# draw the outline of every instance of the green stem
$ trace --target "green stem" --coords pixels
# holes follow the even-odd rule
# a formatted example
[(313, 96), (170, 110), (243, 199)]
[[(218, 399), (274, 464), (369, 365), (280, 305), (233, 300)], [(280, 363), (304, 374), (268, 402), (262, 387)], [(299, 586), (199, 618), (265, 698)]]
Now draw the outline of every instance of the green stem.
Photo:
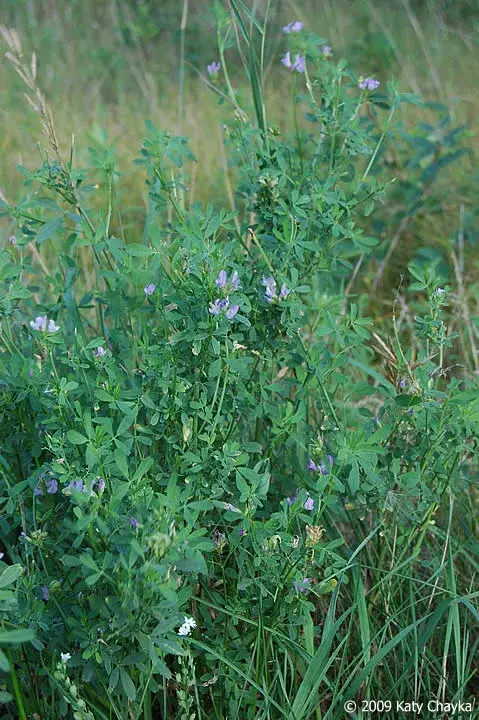
[(12, 661), (9, 653), (5, 650), (10, 668), (10, 674), (16, 703), (18, 712), (19, 720), (27, 720), (27, 718), (24, 707), (23, 702), (21, 689), (19, 684), (14, 665)]
[(250, 231), (251, 236), (254, 243), (255, 243), (259, 250), (268, 268), (272, 274), (273, 276), (274, 274), (274, 269), (269, 259), (263, 249), (260, 242), (257, 237), (255, 233), (252, 231)]
[(377, 155), (391, 123), (395, 110), (395, 105), (393, 104), (385, 125), (381, 135), (377, 143), (374, 151), (361, 179), (364, 181), (369, 173), (373, 165)]

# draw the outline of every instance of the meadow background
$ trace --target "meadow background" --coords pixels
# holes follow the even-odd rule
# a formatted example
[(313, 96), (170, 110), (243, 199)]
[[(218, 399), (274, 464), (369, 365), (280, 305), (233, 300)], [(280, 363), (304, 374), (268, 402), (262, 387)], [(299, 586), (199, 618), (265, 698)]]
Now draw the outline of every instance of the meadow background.
[[(229, 116), (215, 94), (206, 90), (206, 66), (216, 55), (216, 27), (211, 4), (202, 0), (191, 2), (106, 2), (33, 2), (5, 0), (2, 7), (2, 24), (17, 29), (26, 56), (36, 52), (38, 83), (52, 110), (61, 148), (68, 153), (73, 136), (77, 161), (88, 166), (88, 147), (109, 148), (123, 176), (118, 191), (128, 198), (128, 215), (122, 218), (123, 230), (133, 235), (147, 203), (143, 177), (132, 164), (137, 152), (137, 139), (147, 118), (160, 128), (187, 137), (196, 160), (191, 166), (188, 201), (225, 203), (234, 208), (222, 125)], [(439, 176), (437, 202), (423, 203), (412, 221), (386, 230), (393, 236), (400, 226), (385, 278), (394, 286), (424, 238), (428, 246), (443, 246), (453, 233), (473, 232), (474, 201), (477, 184), (477, 137), (478, 95), (477, 89), (479, 4), (474, 1), (420, 0), (333, 2), (278, 0), (271, 5), (265, 91), (270, 121), (283, 131), (292, 120), (292, 103), (278, 64), (282, 26), (294, 15), (307, 23), (308, 29), (327, 39), (336, 60), (344, 56), (355, 68), (384, 80), (396, 77), (403, 92), (414, 92), (427, 103), (443, 105), (451, 126), (467, 128), (462, 146), (468, 157)], [(2, 101), (3, 125), (0, 149), (0, 191), (10, 204), (22, 197), (23, 179), (17, 166), (34, 167), (38, 151), (38, 118), (25, 103), (23, 84), (2, 53), (0, 65), (3, 80)], [(438, 115), (428, 107), (407, 107), (398, 113), (407, 129), (429, 121), (438, 128)], [(238, 54), (230, 48), (231, 74), (243, 100), (249, 92)], [(476, 297), (475, 272), (470, 278)], [(254, 3), (261, 15), (264, 3)], [(477, 268), (474, 257), (469, 269)], [(386, 249), (390, 238), (384, 237)]]
[[(56, 135), (42, 133), (42, 118), (25, 96), (35, 97), (2, 51), (0, 57), (2, 132), (0, 136), (1, 263), (0, 464), (0, 695), (2, 720), (78, 720), (229, 719), (340, 720), (344, 701), (425, 699), (469, 701), (477, 694), (477, 652), (479, 352), (478, 153), (479, 2), (435, 0), (289, 0), (242, 2), (90, 0), (2, 0), (0, 25), (16, 30), (21, 47), (12, 54), (33, 73), (51, 111)], [(320, 103), (304, 92), (303, 79), (280, 65), (288, 42), (299, 42), (311, 32), (324, 39), (306, 46)], [(260, 134), (261, 114), (253, 103), (258, 32), (247, 7), (260, 25), (268, 8), (262, 88), (269, 132)], [(361, 75), (380, 79), (380, 89), (354, 105)], [(226, 32), (228, 39), (222, 71), (213, 79), (207, 71)], [(281, 29), (296, 19), (305, 29), (292, 38)], [(383, 119), (399, 97), (391, 78), (402, 90), (392, 125)], [(215, 305), (229, 292), (231, 316)], [(314, 122), (328, 129), (317, 145)], [(225, 67), (236, 98), (227, 98)], [(332, 46), (332, 58), (322, 54), (322, 41)]]
[[(18, 30), (26, 56), (33, 51), (37, 54), (39, 84), (51, 105), (61, 145), (67, 148), (73, 133), (80, 159), (87, 158), (86, 148), (93, 141), (101, 143), (105, 132), (110, 143), (116, 141), (116, 152), (123, 174), (123, 190), (132, 200), (132, 206), (144, 207), (144, 188), (140, 172), (135, 174), (130, 165), (146, 118), (162, 128), (187, 137), (198, 161), (191, 187), (191, 200), (225, 200), (224, 155), (221, 127), (226, 115), (214, 94), (205, 89), (206, 66), (216, 55), (216, 30), (210, 4), (202, 0), (187, 2), (74, 1), (70, 2), (7, 0), (2, 4), (2, 23)], [(477, 33), (479, 10), (477, 2), (418, 1), (328, 2), (277, 0), (271, 7), (265, 93), (271, 120), (284, 128), (290, 119), (292, 108), (277, 59), (281, 52), (281, 27), (294, 15), (333, 46), (335, 59), (344, 57), (365, 75), (374, 74), (380, 79), (397, 78), (403, 91), (411, 91), (430, 102), (445, 103), (455, 125), (467, 124), (471, 133), (469, 148), (474, 154), (478, 112), (477, 75), (478, 68)], [(23, 193), (21, 178), (16, 171), (18, 163), (29, 165), (38, 139), (38, 120), (25, 106), (23, 81), (10, 70), (3, 53), (1, 61), (3, 116), (0, 167), (0, 188), (7, 189), (11, 203)], [(457, 206), (467, 199), (468, 180), (474, 164), (472, 159), (459, 176), (456, 168), (453, 186), (457, 191)], [(404, 121), (410, 126), (431, 117), (424, 108), (407, 108)], [(248, 93), (239, 59), (232, 48), (232, 77)], [(257, 2), (258, 13), (265, 6)]]
[[(211, 4), (202, 0), (191, 2), (106, 2), (33, 2), (5, 0), (2, 7), (2, 24), (18, 29), (25, 56), (36, 53), (38, 84), (52, 109), (61, 149), (68, 153), (73, 136), (78, 165), (89, 164), (88, 148), (109, 149), (122, 175), (118, 199), (128, 198), (128, 213), (122, 219), (123, 231), (133, 238), (147, 201), (143, 177), (132, 164), (137, 152), (137, 139), (147, 119), (163, 129), (187, 137), (196, 160), (189, 169), (189, 201), (223, 203), (235, 207), (222, 125), (231, 116), (215, 94), (206, 90), (206, 65), (216, 57), (216, 27)], [(292, 105), (279, 64), (282, 26), (294, 15), (333, 46), (335, 60), (345, 56), (356, 70), (385, 80), (396, 77), (403, 92), (413, 92), (432, 106), (442, 104), (444, 113), (427, 107), (402, 107), (398, 114), (407, 130), (427, 122), (439, 129), (439, 117), (449, 116), (450, 127), (464, 128), (461, 147), (468, 155), (436, 179), (437, 193), (428, 204), (426, 196), (405, 229), (392, 219), (384, 237), (385, 251), (399, 226), (400, 232), (385, 270), (386, 298), (390, 297), (388, 284), (397, 285), (397, 279), (421, 245), (442, 247), (454, 233), (475, 232), (474, 201), (477, 186), (478, 44), (479, 5), (476, 1), (418, 0), (331, 2), (277, 0), (270, 6), (265, 91), (269, 120), (283, 131), (292, 122)], [(18, 166), (34, 167), (38, 152), (38, 118), (25, 103), (23, 84), (2, 53), (0, 64), (3, 82), (2, 98), (3, 128), (0, 149), (0, 190), (10, 204), (16, 202), (25, 190)], [(249, 100), (248, 84), (235, 49), (230, 47), (230, 73), (242, 100)], [(470, 284), (476, 300), (476, 260), (472, 257)], [(265, 3), (255, 2), (260, 16)]]

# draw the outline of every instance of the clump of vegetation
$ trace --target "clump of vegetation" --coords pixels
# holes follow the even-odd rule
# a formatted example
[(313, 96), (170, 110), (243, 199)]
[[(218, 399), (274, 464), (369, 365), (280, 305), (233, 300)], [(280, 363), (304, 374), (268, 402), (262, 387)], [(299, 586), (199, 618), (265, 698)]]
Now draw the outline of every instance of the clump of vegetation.
[[(38, 170), (26, 171), (27, 199), (2, 211), (10, 220), (9, 240), (0, 255), (0, 428), (3, 440), (0, 462), (1, 529), (0, 602), (4, 717), (148, 720), (155, 718), (340, 718), (364, 702), (412, 700), (472, 704), (477, 622), (474, 543), (479, 403), (477, 379), (464, 361), (475, 353), (474, 329), (464, 293), (447, 281), (441, 257), (418, 256), (382, 324), (367, 311), (372, 299), (354, 289), (375, 284), (366, 267), (384, 268), (376, 228), (389, 222), (388, 202), (414, 213), (425, 183), (431, 195), (442, 166), (462, 158), (461, 132), (440, 119), (442, 148), (435, 153), (431, 128), (418, 128), (413, 142), (395, 122), (398, 107), (421, 101), (395, 84), (359, 75), (342, 60), (335, 60), (327, 43), (294, 19), (283, 28), (282, 82), (291, 86), (296, 123), (284, 134), (270, 121), (264, 99), (264, 64), (267, 23), (233, 0), (228, 13), (218, 8), (218, 55), (205, 71), (225, 102), (225, 140), (234, 168), (229, 209), (189, 202), (188, 168), (194, 159), (188, 142), (148, 123), (137, 162), (145, 175), (149, 204), (141, 225), (125, 234), (114, 149), (101, 145), (92, 146), (90, 168), (76, 168), (74, 148), (63, 158), (52, 119), (32, 67), (26, 66), (15, 34), (7, 33), (12, 62), (23, 76), (49, 141)], [(238, 94), (228, 72), (228, 50), (234, 38), (253, 92), (251, 107)], [(394, 151), (404, 158), (410, 172), (397, 183), (389, 159)], [(448, 247), (461, 280), (460, 254)]]

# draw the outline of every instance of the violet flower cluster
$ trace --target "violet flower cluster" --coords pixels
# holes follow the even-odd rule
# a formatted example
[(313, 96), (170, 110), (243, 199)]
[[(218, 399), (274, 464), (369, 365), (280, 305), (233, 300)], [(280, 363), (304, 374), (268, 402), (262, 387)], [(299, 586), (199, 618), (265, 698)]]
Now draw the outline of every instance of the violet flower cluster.
[(323, 475), (329, 475), (334, 465), (334, 460), (332, 455), (327, 455), (326, 459), (321, 460), (318, 466), (311, 458), (307, 465), (307, 469), (312, 472), (319, 472)]
[(279, 295), (277, 293), (277, 285), (275, 280), (272, 276), (268, 277), (263, 276), (261, 284), (266, 288), (264, 298), (266, 302), (270, 303), (275, 302), (279, 302), (286, 299), (290, 293), (290, 291), (284, 282), (282, 285)]
[(292, 59), (290, 51), (288, 51), (281, 60), (281, 63), (288, 69), (292, 72), (295, 71), (300, 73), (304, 73), (306, 68), (304, 55), (296, 54), (293, 61)]
[(217, 278), (215, 282), (216, 286), (220, 288), (226, 292), (236, 292), (241, 286), (239, 278), (237, 271), (234, 271), (231, 275), (229, 280), (226, 272), (223, 268), (219, 273)]
[(60, 328), (53, 319), (48, 319), (46, 315), (42, 316), (37, 316), (34, 321), (30, 321), (30, 327), (35, 330), (40, 331), (44, 333), (46, 332), (53, 333), (57, 332)]
[(300, 32), (303, 29), (304, 25), (301, 21), (296, 21), (290, 23), (283, 27), (283, 33), (287, 34)]
[(307, 593), (310, 588), (311, 581), (310, 578), (304, 578), (298, 581), (293, 581), (293, 587), (296, 593)]
[[(303, 505), (303, 508), (308, 511), (313, 511), (315, 506), (314, 500), (307, 491), (307, 497)], [(286, 498), (286, 504), (289, 506), (293, 505), (297, 499), (298, 496), (294, 495)]]
[[(239, 305), (235, 304), (230, 304), (229, 296), (227, 295), (223, 298), (216, 298), (214, 302), (210, 304), (209, 311), (212, 315), (217, 316), (224, 313), (228, 320), (232, 320), (239, 311)], [(235, 292), (241, 287), (238, 274), (235, 270), (231, 275), (229, 279), (225, 270), (222, 268), (217, 277), (215, 283), (218, 288), (224, 292)]]
[(359, 82), (359, 88), (365, 90), (373, 91), (379, 87), (380, 83), (381, 82), (373, 78), (366, 78)]
[[(54, 477), (49, 477), (45, 480), (41, 480), (35, 487), (33, 492), (35, 497), (41, 497), (44, 493), (45, 490), (48, 495), (54, 495), (58, 492), (59, 488), (58, 480)], [(65, 494), (70, 496), (73, 492), (86, 494), (87, 490), (86, 484), (80, 479), (76, 479), (69, 482), (65, 489)], [(91, 489), (91, 494), (96, 490), (97, 494), (102, 495), (105, 490), (105, 481), (103, 477), (99, 476), (92, 482)]]
[(221, 67), (221, 63), (213, 61), (213, 62), (207, 65), (207, 71), (210, 77), (214, 77), (220, 71)]
[(307, 493), (307, 498), (303, 506), (305, 510), (309, 511), (313, 511), (315, 506), (314, 499), (309, 495), (311, 494)]

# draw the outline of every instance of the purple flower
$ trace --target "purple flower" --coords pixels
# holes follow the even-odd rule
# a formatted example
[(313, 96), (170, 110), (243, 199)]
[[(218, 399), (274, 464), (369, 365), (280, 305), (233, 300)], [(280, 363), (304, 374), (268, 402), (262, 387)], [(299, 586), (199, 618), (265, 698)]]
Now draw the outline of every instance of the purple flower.
[(410, 408), (408, 411), (408, 415), (412, 417), (413, 417), (415, 413), (414, 408)]
[(33, 493), (34, 497), (38, 497), (43, 495), (43, 492), (39, 484), (34, 488)]
[(228, 297), (222, 299), (217, 298), (214, 302), (210, 304), (209, 312), (214, 316), (218, 316), (219, 314), (224, 312), (228, 320), (232, 320), (235, 316), (239, 310), (239, 305), (235, 304), (230, 306)]
[(232, 292), (236, 291), (241, 287), (239, 277), (237, 271), (233, 272), (228, 282), (228, 279), (226, 271), (223, 268), (219, 273), (217, 278), (215, 282), (217, 286), (223, 290), (229, 290)]
[(222, 289), (225, 289), (227, 282), (227, 275), (226, 271), (223, 269), (221, 269), (216, 280), (216, 285)]
[(306, 68), (304, 56), (300, 55), (301, 54), (296, 54), (294, 62), (291, 68), (291, 69), (296, 71), (300, 73), (304, 73)]
[(46, 315), (44, 316), (37, 316), (34, 321), (30, 321), (30, 325), (32, 329), (40, 331), (45, 332), (47, 325), (47, 317)]
[(289, 506), (291, 506), (296, 500), (297, 499), (295, 495), (291, 496), (286, 498), (286, 504)]
[(30, 321), (30, 325), (32, 329), (43, 332), (47, 331), (51, 333), (57, 332), (60, 328), (53, 319), (48, 320), (47, 316), (37, 316), (34, 321)]
[(213, 61), (212, 63), (207, 65), (207, 71), (211, 78), (212, 77), (213, 77), (218, 73), (221, 68), (221, 64), (222, 63)]
[(216, 316), (220, 314), (221, 310), (220, 303), (220, 299), (215, 299), (214, 303), (210, 303), (209, 311), (212, 315)]
[(314, 499), (308, 494), (308, 496), (303, 506), (305, 510), (309, 511), (313, 511), (314, 509)]
[(232, 320), (239, 310), (239, 306), (236, 304), (231, 306), (227, 309), (225, 314), (228, 320)]
[(46, 481), (46, 489), (47, 493), (52, 495), (57, 493), (58, 489), (58, 482), (55, 478), (51, 478)]
[(240, 527), (238, 531), (240, 537), (242, 537), (245, 535), (245, 531), (244, 528)]
[(309, 578), (303, 578), (302, 580), (296, 581), (293, 582), (293, 585), (295, 592), (300, 593), (306, 593), (309, 589), (311, 581)]
[(9, 239), (9, 241), (11, 245), (15, 245), (17, 241), (15, 235), (11, 235)]
[(379, 87), (380, 83), (379, 81), (373, 78), (364, 78), (359, 84), (359, 88), (364, 90), (365, 89), (371, 91), (373, 91)]
[(232, 292), (236, 291), (241, 287), (239, 277), (237, 271), (234, 271), (230, 279), (230, 287)]
[(328, 455), (326, 459), (329, 466), (329, 469), (327, 466), (326, 462), (323, 460), (320, 465), (319, 468), (322, 475), (328, 475), (332, 469), (334, 462), (332, 455)]
[(300, 32), (303, 28), (304, 26), (302, 22), (300, 21), (296, 21), (290, 23), (283, 27), (283, 33), (287, 34)]
[(85, 493), (86, 491), (86, 487), (82, 480), (77, 479), (79, 480), (70, 481), (66, 489), (67, 493), (70, 494), (73, 492)]
[(105, 488), (105, 481), (103, 477), (99, 477), (98, 480), (98, 493), (102, 494), (104, 492)]
[(287, 298), (290, 293), (290, 291), (285, 283), (282, 284), (279, 296), (279, 298), (277, 294), (277, 285), (275, 280), (272, 276), (268, 277), (263, 276), (261, 283), (266, 288), (264, 298), (265, 302), (271, 303), (274, 301), (281, 301)]
[(106, 352), (106, 351), (102, 346), (98, 346), (96, 351), (94, 355), (95, 358), (100, 358), (104, 356)]
[(265, 293), (264, 298), (267, 302), (272, 302), (277, 297), (276, 292), (276, 282), (274, 278), (270, 276), (270, 277), (263, 277), (261, 283), (266, 289)]
[(148, 283), (144, 288), (144, 292), (146, 296), (150, 296), (154, 293), (156, 288), (155, 284), (151, 283)]
[(311, 458), (308, 462), (307, 467), (308, 470), (312, 472), (316, 472), (320, 469), (319, 468), (316, 464)]
[(289, 51), (282, 57), (281, 62), (287, 69), (292, 69), (292, 65), (290, 52)]
[(43, 585), (42, 587), (41, 585), (41, 595), (42, 599), (44, 602), (48, 602), (49, 598), (49, 591), (47, 587)]
[(130, 520), (130, 524), (135, 530), (138, 529), (138, 528), (140, 524), (138, 520), (134, 517), (131, 517)]
[(0, 552), (0, 559), (1, 561), (4, 557), (4, 553), (2, 552)]
[(228, 308), (229, 304), (229, 298), (221, 299), (217, 298), (214, 302), (210, 304), (209, 312), (213, 315), (216, 316)]
[(288, 69), (292, 71), (296, 71), (301, 73), (305, 73), (305, 60), (302, 55), (296, 54), (293, 62), (291, 59), (291, 55), (289, 51), (281, 58), (281, 63)]
[(321, 52), (324, 57), (328, 57), (332, 55), (332, 47), (329, 45), (325, 44), (325, 45), (321, 47)]
[(406, 379), (404, 378), (402, 378), (399, 383), (399, 387), (400, 389), (404, 389), (406, 386)]

